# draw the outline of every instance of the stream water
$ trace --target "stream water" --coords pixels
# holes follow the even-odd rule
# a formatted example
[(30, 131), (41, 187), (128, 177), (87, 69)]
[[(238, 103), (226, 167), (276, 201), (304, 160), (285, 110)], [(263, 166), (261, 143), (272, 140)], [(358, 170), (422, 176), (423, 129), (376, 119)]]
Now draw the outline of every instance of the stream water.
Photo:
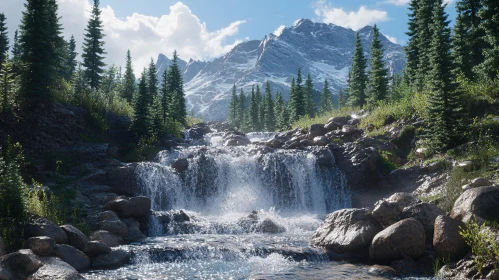
[[(304, 279), (382, 279), (371, 273), (368, 266), (357, 265), (327, 261), (323, 251), (308, 246), (309, 239), (328, 213), (351, 206), (351, 195), (343, 174), (336, 166), (333, 155), (326, 149), (315, 148), (306, 151), (270, 150), (254, 145), (239, 147), (224, 147), (221, 133), (211, 133), (198, 145), (171, 151), (160, 152), (154, 163), (142, 163), (137, 173), (143, 192), (152, 199), (154, 214), (150, 221), (149, 235), (153, 236), (142, 242), (121, 247), (132, 252), (132, 264), (118, 269), (93, 271), (83, 274), (86, 279)], [(168, 214), (171, 209), (184, 211), (190, 218), (190, 222), (170, 222), (165, 226), (158, 217)], [(175, 172), (170, 166), (173, 161), (180, 158), (187, 158), (189, 163), (188, 169), (182, 173)], [(262, 225), (269, 220), (280, 227), (279, 233), (270, 234), (261, 232)], [(251, 141), (264, 141), (275, 135), (271, 133), (248, 134)], [(248, 218), (255, 209), (252, 219)]]

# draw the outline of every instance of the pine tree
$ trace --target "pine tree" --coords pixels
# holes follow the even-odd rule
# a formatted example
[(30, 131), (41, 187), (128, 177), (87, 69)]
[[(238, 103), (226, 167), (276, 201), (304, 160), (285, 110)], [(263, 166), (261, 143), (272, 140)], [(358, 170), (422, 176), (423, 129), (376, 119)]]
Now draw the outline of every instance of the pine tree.
[(76, 70), (77, 64), (78, 64), (76, 58), (78, 54), (76, 51), (76, 42), (74, 36), (71, 36), (69, 43), (67, 45), (67, 51), (66, 64), (65, 66), (66, 70), (65, 77), (64, 77), (67, 81), (71, 81), (72, 78)]
[(492, 79), (498, 77), (499, 67), (499, 1), (495, 0), (482, 0), (484, 8), (480, 10), (479, 15), (481, 19), (481, 26), (485, 32), (485, 41), (488, 45), (488, 48), (484, 49), (484, 59), (483, 63), (479, 65), (479, 72), (485, 76)]
[(240, 93), (238, 99), (238, 106), (237, 123), (240, 125), (237, 127), (241, 128), (244, 126), (246, 110), (247, 108), (246, 99), (247, 99), (242, 88), (241, 87)]
[(186, 105), (182, 74), (178, 65), (178, 59), (177, 52), (174, 50), (172, 62), (169, 69), (168, 76), (169, 94), (171, 95), (170, 108), (171, 113), (174, 120), (183, 125), (186, 125), (187, 110)]
[(60, 22), (61, 17), (58, 14), (58, 5), (56, 0), (46, 0), (48, 5), (47, 16), (50, 39), (53, 46), (51, 47), (52, 55), (55, 60), (56, 73), (57, 77), (64, 77), (67, 70), (66, 66), (66, 62), (68, 55), (67, 49), (67, 44), (62, 35), (63, 29), (62, 25)]
[(6, 55), (8, 54), (9, 44), (9, 40), (7, 30), (6, 22), (6, 18), (4, 14), (0, 12), (0, 65), (3, 65), (3, 63), (6, 59)]
[(239, 102), (238, 97), (236, 92), (236, 88), (235, 83), (232, 88), (230, 102), (229, 101), (229, 106), (228, 121), (230, 125), (234, 127), (238, 127), (237, 123)]
[(252, 89), (250, 99), (249, 111), (248, 111), (250, 123), (250, 129), (253, 131), (257, 131), (258, 127), (259, 117), (259, 107), (257, 94), (255, 91), (255, 86), (253, 86)]
[(418, 56), (417, 70), (414, 85), (416, 90), (422, 90), (426, 84), (428, 80), (428, 73), (430, 72), (429, 57), (430, 56), (428, 47), (431, 43), (432, 37), (432, 32), (430, 28), (432, 24), (432, 16), (434, 8), (434, 4), (435, 0), (418, 0), (417, 21), (417, 42), (419, 51)]
[(383, 47), (379, 38), (379, 30), (375, 24), (373, 30), (373, 37), (371, 47), (370, 67), (369, 72), (369, 77), (367, 85), (367, 93), (368, 105), (373, 106), (379, 102), (387, 100), (388, 88), (388, 71), (383, 60)]
[(313, 95), (314, 89), (313, 82), (311, 78), (310, 74), (308, 74), (305, 82), (304, 93), (304, 99), (305, 103), (306, 113), (309, 117), (313, 117), (315, 115), (316, 111), (316, 105), (313, 99)]
[(409, 37), (408, 42), (404, 49), (406, 56), (406, 64), (404, 70), (404, 78), (407, 79), (407, 84), (411, 85), (415, 84), (416, 80), (418, 63), (418, 59), (420, 51), (418, 43), (417, 28), (418, 24), (417, 21), (417, 17), (418, 5), (419, 1), (415, 0), (410, 2), (409, 7), (410, 14), (409, 12), (408, 31), (406, 34)]
[(163, 137), (166, 132), (165, 120), (164, 122), (163, 120), (162, 109), (160, 96), (156, 94), (156, 95), (153, 96), (153, 103), (150, 107), (151, 114), (152, 120), (152, 133), (158, 138)]
[(274, 131), (275, 129), (275, 123), (274, 100), (273, 102), (271, 91), (270, 84), (267, 80), (265, 88), (265, 95), (263, 100), (264, 114), (264, 118), (263, 128), (267, 131)]
[(83, 65), (85, 68), (85, 72), (90, 83), (91, 89), (98, 89), (101, 80), (101, 76), (104, 71), (105, 63), (103, 62), (105, 53), (104, 48), (104, 41), (103, 26), (101, 18), (101, 11), (99, 7), (99, 0), (94, 0), (91, 16), (86, 27), (85, 32), (83, 46), (83, 52), (82, 56), (83, 60)]
[(82, 105), (84, 96), (88, 95), (90, 90), (88, 86), (88, 81), (86, 78), (85, 72), (82, 68), (81, 64), (79, 64), (77, 69), (74, 74), (72, 82), (73, 88), (73, 95), (72, 102), (77, 105), (80, 106)]
[(432, 37), (429, 53), (430, 59), (429, 87), (430, 92), (429, 97), (428, 115), (431, 122), (429, 122), (428, 134), (430, 143), (434, 149), (439, 150), (449, 147), (456, 143), (460, 119), (459, 114), (459, 98), (456, 92), (452, 71), (453, 67), (451, 53), (450, 29), (448, 26), (447, 16), (444, 9), (446, 5), (443, 5), (442, 0), (436, 0), (434, 8), (431, 27)]
[(1, 102), (0, 111), (4, 113), (10, 111), (11, 109), (14, 97), (13, 96), (13, 91), (14, 77), (12, 69), (11, 63), (8, 58), (8, 53), (7, 53), (3, 62), (0, 69), (0, 100)]
[(290, 103), (290, 118), (293, 122), (297, 120), (306, 114), (304, 91), (303, 90), (302, 84), (301, 69), (298, 69), (296, 83), (294, 77), (291, 84)]
[(345, 108), (347, 105), (348, 101), (348, 97), (347, 92), (340, 88), (338, 95), (338, 108)]
[(278, 91), (277, 93), (276, 91), (275, 105), (276, 125), (276, 129), (279, 130), (285, 130), (289, 128), (289, 115), (288, 110), (284, 101), (281, 93)]
[(18, 76), (20, 72), (21, 56), (22, 55), (19, 37), (18, 36), (18, 30), (16, 30), (14, 34), (14, 41), (12, 49), (12, 60), (11, 58), (12, 64), (13, 72), (15, 76)]
[(256, 131), (262, 131), (264, 127), (264, 110), (263, 97), (261, 93), (260, 87), (258, 84), (256, 87), (256, 94), (258, 110), (258, 121), (256, 125)]
[(156, 73), (156, 67), (154, 62), (152, 58), (151, 59), (149, 66), (147, 70), (147, 81), (148, 95), (147, 102), (151, 107), (154, 103), (155, 96), (158, 95), (158, 79)]
[(133, 96), (134, 98), (136, 88), (135, 83), (135, 74), (134, 76), (130, 50), (127, 51), (126, 61), (126, 65), (124, 78), (122, 91), (121, 96), (125, 99), (130, 103), (133, 101)]
[(23, 95), (24, 106), (33, 107), (39, 104), (51, 104), (53, 100), (53, 95), (51, 89), (55, 85), (57, 72), (60, 65), (60, 61), (57, 52), (57, 43), (53, 41), (58, 34), (54, 34), (56, 27), (61, 25), (54, 21), (59, 21), (56, 12), (56, 5), (51, 5), (52, 1), (27, 0), (25, 4), (21, 25), (21, 35), (19, 39), (22, 52), (20, 59), (23, 66), (21, 76), (21, 86), (20, 91)]
[[(325, 79), (324, 83), (324, 87), (321, 94), (320, 103), (320, 112), (321, 114), (325, 114), (329, 112), (333, 109), (332, 95), (330, 90), (329, 87), (327, 79)], [(342, 92), (340, 89), (340, 93)]]
[(485, 34), (483, 29), (480, 26), (481, 20), (479, 16), (479, 12), (482, 7), (482, 0), (460, 0), (456, 5), (458, 15), (456, 19), (452, 41), (454, 46), (453, 55), (457, 71), (469, 79), (473, 79), (473, 68), (482, 63), (484, 59), (483, 55), (483, 51), (486, 47), (484, 39)]
[(132, 129), (135, 133), (138, 138), (149, 137), (151, 130), (151, 123), (150, 108), (151, 108), (149, 100), (150, 99), (149, 90), (147, 84), (147, 72), (145, 68), (142, 73), (138, 88), (138, 92), (136, 97), (134, 101), (134, 113), (132, 125)]
[(364, 57), (364, 52), (360, 40), (359, 33), (357, 33), (352, 65), (350, 72), (350, 82), (348, 86), (349, 90), (349, 96), (348, 100), (350, 106), (357, 107), (363, 107), (366, 102), (366, 85), (367, 81), (366, 72), (366, 60)]

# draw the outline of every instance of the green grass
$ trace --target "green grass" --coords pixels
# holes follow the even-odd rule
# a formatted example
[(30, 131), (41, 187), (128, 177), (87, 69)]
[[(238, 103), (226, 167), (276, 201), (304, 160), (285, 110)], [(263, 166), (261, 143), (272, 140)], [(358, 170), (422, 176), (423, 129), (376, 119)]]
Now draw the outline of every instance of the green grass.
[(483, 266), (491, 264), (497, 269), (499, 262), (499, 244), (495, 240), (493, 236), (487, 228), (488, 224), (487, 223), (479, 224), (475, 221), (471, 221), (471, 222), (467, 224), (466, 228), (461, 230), (460, 233), (466, 243), (471, 247), (473, 255), (473, 260), (475, 264), (478, 271), (482, 272)]
[(358, 108), (349, 108), (345, 107), (347, 108), (334, 109), (331, 111), (325, 114), (320, 115), (312, 118), (307, 116), (300, 119), (292, 124), (292, 128), (294, 129), (299, 128), (303, 128), (308, 129), (309, 126), (313, 124), (326, 124), (329, 119), (333, 117), (346, 117), (350, 118), (352, 113), (358, 111)]
[(381, 150), (378, 150), (379, 157), (379, 161), (381, 168), (388, 172), (388, 173), (400, 167), (400, 165), (395, 162), (391, 159), (393, 156), (390, 152)]
[(187, 123), (187, 126), (191, 127), (192, 126), (203, 122), (202, 119), (188, 115), (186, 119)]

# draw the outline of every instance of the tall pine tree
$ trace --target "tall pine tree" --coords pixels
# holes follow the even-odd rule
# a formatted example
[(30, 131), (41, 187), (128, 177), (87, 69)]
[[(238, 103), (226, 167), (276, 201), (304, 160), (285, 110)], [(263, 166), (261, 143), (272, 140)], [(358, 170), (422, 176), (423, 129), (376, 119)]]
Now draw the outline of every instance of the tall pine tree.
[(0, 108), (0, 112), (6, 112), (11, 111), (14, 98), (13, 93), (14, 77), (12, 69), (11, 63), (8, 58), (8, 56), (6, 56), (0, 68)]
[(449, 147), (456, 143), (458, 132), (460, 118), (459, 111), (459, 98), (456, 92), (454, 78), (452, 72), (453, 67), (451, 53), (451, 44), (449, 23), (442, 0), (436, 0), (435, 2), (431, 25), (432, 37), (429, 53), (430, 62), (429, 87), (430, 92), (429, 97), (428, 115), (431, 122), (429, 122), (428, 134), (431, 146), (436, 150), (441, 150)]
[(360, 40), (359, 33), (357, 33), (356, 36), (355, 48), (353, 56), (353, 60), (350, 72), (350, 76), (348, 88), (349, 88), (349, 96), (348, 100), (350, 106), (357, 107), (363, 107), (366, 102), (366, 82), (367, 84), (366, 70), (367, 66), (362, 45)]
[(313, 117), (315, 115), (316, 109), (316, 105), (313, 99), (313, 95), (314, 89), (313, 82), (309, 73), (307, 76), (305, 83), (304, 92), (305, 110), (306, 108), (305, 112), (309, 117)]
[(370, 67), (369, 72), (369, 76), (367, 86), (367, 93), (368, 105), (373, 106), (379, 102), (387, 100), (388, 88), (388, 70), (385, 66), (383, 59), (383, 47), (379, 38), (379, 30), (375, 24), (373, 30), (373, 37), (371, 47)]
[(125, 99), (130, 103), (132, 102), (134, 97), (136, 88), (135, 83), (135, 76), (133, 72), (132, 60), (130, 50), (127, 51), (126, 62), (125, 73), (123, 83), (122, 91), (121, 96)]
[(58, 14), (58, 5), (56, 0), (46, 0), (48, 5), (47, 15), (48, 19), (48, 25), (50, 37), (51, 42), (53, 46), (51, 50), (53, 53), (52, 55), (56, 61), (55, 60), (56, 72), (57, 78), (61, 76), (64, 78), (66, 74), (67, 70), (66, 66), (66, 62), (68, 55), (67, 48), (67, 44), (62, 35), (63, 29), (62, 24), (59, 22), (61, 17)]
[(241, 87), (240, 93), (238, 99), (238, 106), (237, 123), (240, 125), (237, 127), (241, 128), (243, 127), (245, 120), (246, 111), (247, 107), (246, 101), (246, 97), (242, 88)]
[(340, 89), (338, 93), (338, 108), (345, 108), (347, 106), (348, 100), (347, 92), (344, 90), (340, 88)]
[(9, 41), (6, 23), (6, 18), (4, 14), (0, 12), (0, 64), (1, 66), (6, 59), (6, 56), (8, 52), (9, 46)]
[(274, 131), (275, 129), (275, 120), (274, 103), (271, 92), (270, 84), (267, 80), (265, 88), (265, 94), (263, 100), (264, 115), (263, 122), (263, 128), (267, 131)]
[(325, 114), (331, 111), (333, 108), (332, 96), (327, 79), (325, 79), (324, 83), (324, 87), (321, 93), (320, 104), (320, 112), (321, 114)]
[(84, 36), (82, 59), (83, 57), (83, 65), (85, 68), (85, 72), (90, 83), (91, 89), (98, 89), (101, 80), (101, 76), (104, 71), (105, 63), (103, 62), (105, 53), (104, 48), (104, 41), (103, 26), (101, 18), (101, 11), (99, 7), (99, 0), (94, 0), (94, 2), (89, 21), (85, 30), (86, 32)]
[(289, 129), (290, 126), (289, 121), (289, 112), (285, 102), (284, 101), (281, 93), (278, 91), (277, 93), (276, 91), (275, 105), (276, 125), (276, 129), (279, 130), (285, 130)]
[(258, 127), (259, 117), (259, 107), (257, 94), (255, 91), (255, 86), (253, 86), (251, 92), (249, 108), (248, 112), (250, 124), (250, 130), (253, 131), (257, 131)]
[(229, 107), (228, 120), (229, 124), (233, 126), (234, 127), (238, 127), (237, 123), (238, 113), (239, 102), (236, 90), (236, 88), (235, 83), (232, 88), (230, 101), (229, 103)]
[(485, 32), (485, 40), (489, 47), (484, 50), (484, 59), (483, 63), (479, 67), (478, 71), (486, 77), (491, 78), (497, 78), (499, 70), (499, 1), (495, 0), (482, 0), (483, 5), (484, 7), (479, 13), (482, 22), (481, 26)]
[(298, 69), (296, 80), (296, 84), (293, 77), (291, 85), (290, 102), (289, 108), (290, 110), (290, 118), (293, 122), (297, 120), (306, 114), (305, 100), (304, 95), (302, 83), (301, 69)]
[(182, 74), (179, 67), (178, 62), (178, 56), (176, 51), (174, 51), (173, 56), (172, 62), (168, 73), (168, 77), (169, 93), (171, 97), (170, 105), (170, 109), (173, 119), (182, 125), (186, 125), (187, 110), (186, 105)]
[(147, 84), (147, 73), (145, 68), (141, 76), (138, 88), (138, 92), (136, 97), (134, 101), (134, 112), (132, 124), (132, 129), (137, 137), (138, 138), (149, 137), (151, 132), (151, 118), (150, 107), (151, 109), (149, 98), (150, 100), (149, 90)]
[(71, 81), (72, 78), (76, 70), (77, 64), (78, 64), (76, 58), (78, 54), (76, 51), (76, 42), (74, 36), (71, 36), (69, 43), (67, 45), (67, 55), (66, 59), (65, 68), (66, 69), (64, 79), (65, 77), (66, 81)]
[(430, 66), (428, 62), (429, 61), (430, 51), (428, 47), (431, 43), (432, 37), (432, 30), (429, 28), (432, 24), (432, 18), (434, 7), (435, 0), (417, 0), (418, 2), (417, 6), (418, 8), (416, 15), (417, 17), (417, 42), (419, 51), (418, 54), (418, 59), (417, 68), (414, 86), (416, 90), (422, 90), (428, 81), (428, 74), (430, 70)]
[(409, 37), (408, 42), (404, 49), (406, 56), (406, 64), (404, 70), (404, 77), (408, 85), (415, 85), (418, 68), (418, 59), (420, 51), (418, 43), (417, 28), (418, 24), (417, 21), (417, 17), (418, 5), (419, 1), (415, 0), (410, 2), (409, 7), (410, 14), (409, 12), (408, 31), (406, 34)]
[(147, 70), (147, 80), (148, 96), (147, 100), (149, 105), (152, 106), (154, 103), (155, 96), (158, 95), (158, 79), (156, 73), (156, 67), (154, 62), (152, 58), (151, 59), (149, 66)]

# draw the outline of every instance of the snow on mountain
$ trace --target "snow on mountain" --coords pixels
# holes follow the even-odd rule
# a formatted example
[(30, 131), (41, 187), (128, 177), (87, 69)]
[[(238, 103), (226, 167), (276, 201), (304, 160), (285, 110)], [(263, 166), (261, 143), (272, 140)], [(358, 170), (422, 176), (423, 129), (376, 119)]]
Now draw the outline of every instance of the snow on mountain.
[[(329, 84), (333, 93), (337, 93), (339, 89), (346, 87), (348, 72), (351, 65), (355, 40), (355, 34), (353, 30), (331, 24), (315, 23), (307, 19), (301, 19), (292, 26), (284, 28), (279, 36), (271, 34), (260, 41), (256, 40), (248, 41), (237, 45), (227, 54), (210, 62), (195, 61), (191, 60), (187, 62), (179, 60), (179, 66), (183, 72), (189, 112), (193, 111), (207, 120), (226, 120), (231, 89), (234, 83), (248, 94), (252, 85), (263, 85), (266, 81), (270, 82), (274, 95), (276, 90), (281, 91), (285, 99), (289, 99), (289, 90), (291, 78), (296, 75), (297, 69), (301, 68), (304, 80), (309, 72), (317, 90), (322, 90), (324, 79), (328, 79)], [(385, 37), (381, 36), (381, 41), (385, 49), (385, 60), (391, 74), (398, 73), (403, 69), (405, 62), (403, 47), (391, 42)], [(367, 57), (369, 56), (372, 37), (372, 27), (367, 26), (358, 31)], [(160, 53), (157, 64), (158, 76), (170, 65), (171, 60)]]

